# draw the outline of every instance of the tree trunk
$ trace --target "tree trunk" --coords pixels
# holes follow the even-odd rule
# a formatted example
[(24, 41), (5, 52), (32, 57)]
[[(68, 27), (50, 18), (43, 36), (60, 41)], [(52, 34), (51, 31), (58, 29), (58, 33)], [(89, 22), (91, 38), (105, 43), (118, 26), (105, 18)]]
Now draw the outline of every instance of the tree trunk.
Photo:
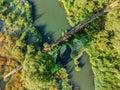
[(10, 72), (6, 75), (5, 74), (4, 79), (8, 77), (17, 72), (21, 70), (23, 67), (22, 65), (18, 66), (17, 68)]

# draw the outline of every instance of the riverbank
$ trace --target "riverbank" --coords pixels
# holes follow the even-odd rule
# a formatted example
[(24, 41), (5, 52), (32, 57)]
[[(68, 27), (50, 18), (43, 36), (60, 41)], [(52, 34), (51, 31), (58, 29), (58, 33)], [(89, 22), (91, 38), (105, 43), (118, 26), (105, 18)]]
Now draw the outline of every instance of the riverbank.
[[(120, 67), (119, 69), (120, 57), (120, 51), (119, 47), (120, 43), (118, 38), (119, 38), (120, 35), (118, 35), (120, 31), (120, 28), (118, 24), (120, 23), (120, 19), (119, 16), (120, 14), (118, 14), (120, 7), (120, 3), (118, 3), (118, 6), (114, 8), (106, 15), (104, 15), (100, 17), (96, 20), (92, 22), (84, 28), (81, 30), (84, 32), (76, 34), (77, 35), (73, 37), (80, 39), (80, 38), (84, 38), (84, 45), (90, 57), (90, 62), (92, 65), (92, 69), (94, 73), (95, 79), (94, 77), (95, 85), (95, 89), (98, 90), (118, 90), (116, 89), (120, 88), (120, 82), (119, 78), (120, 74), (119, 75)], [(63, 4), (67, 13), (68, 17), (69, 23), (74, 26), (80, 22), (81, 22), (92, 16), (95, 13), (101, 10), (102, 10), (109, 5), (114, 2), (114, 0), (108, 1), (106, 0), (102, 1), (98, 0), (94, 1), (90, 0), (82, 1), (84, 0), (76, 0), (72, 1), (60, 0)]]
[(35, 16), (32, 16), (35, 18), (36, 17), (35, 22), (34, 20), (34, 25), (39, 31), (40, 32), (42, 33), (43, 41), (44, 44), (46, 42), (51, 43), (59, 39), (62, 35), (62, 33), (64, 33), (71, 28), (67, 21), (65, 12), (63, 8), (60, 3), (56, 0), (53, 0), (49, 2), (47, 0), (41, 1), (43, 0), (33, 0), (35, 1), (29, 0), (32, 4), (35, 11), (32, 11), (36, 14), (34, 14)]
[[(46, 1), (39, 1), (37, 0), (33, 2), (35, 6), (36, 14), (36, 16), (42, 15), (35, 21), (34, 25), (43, 26), (45, 25), (44, 29), (39, 28), (40, 31), (42, 31), (43, 37), (43, 39), (44, 37), (43, 42), (48, 42), (53, 39), (53, 41), (55, 41), (61, 37), (62, 35), (62, 30), (60, 33), (59, 31), (61, 28), (62, 26), (63, 30), (67, 30), (65, 29), (64, 28), (64, 27), (67, 23), (63, 25), (57, 23), (60, 22), (63, 24), (64, 22), (64, 20), (61, 21), (60, 19), (65, 19), (66, 17), (66, 15), (64, 14), (62, 15), (65, 15), (64, 18), (60, 16), (60, 13), (58, 16), (59, 7), (57, 11), (56, 10), (52, 13), (53, 9), (53, 6), (57, 8), (59, 5), (57, 1), (58, 0), (51, 1), (49, 5), (48, 6), (48, 2)], [(82, 59), (85, 64), (85, 68), (82, 69), (82, 72), (79, 72), (75, 71), (75, 68), (72, 72), (72, 77), (74, 78), (69, 78), (73, 81), (74, 81), (73, 86), (74, 88), (74, 83), (77, 87), (77, 84), (79, 88), (83, 88), (80, 90), (85, 90), (87, 85), (88, 88), (86, 89), (91, 88), (91, 90), (94, 90), (94, 86), (91, 84), (90, 83), (93, 83), (93, 78), (91, 78), (92, 74), (92, 71), (88, 68), (91, 68), (91, 66), (90, 66), (88, 61), (90, 60), (86, 59)], [(45, 34), (47, 33), (49, 33), (47, 32), (52, 33), (50, 37), (49, 34)], [(79, 79), (77, 79), (74, 77), (78, 76)], [(54, 19), (54, 18), (57, 20), (56, 22)], [(51, 13), (53, 14), (51, 16), (50, 12)], [(73, 64), (74, 64), (73, 60), (72, 63)], [(49, 37), (49, 39), (46, 38)], [(53, 26), (56, 25), (55, 27)], [(54, 28), (57, 27), (56, 29)], [(55, 34), (58, 33), (57, 35)], [(87, 57), (86, 54), (85, 56)], [(54, 12), (56, 11), (56, 13)], [(84, 80), (84, 84), (83, 82)], [(89, 83), (87, 83), (88, 81)], [(69, 69), (68, 70), (69, 72)]]
[(85, 52), (83, 52), (83, 54), (79, 59), (79, 67), (82, 69), (80, 71), (76, 71), (75, 68), (75, 66), (73, 60), (71, 60), (68, 64), (67, 62), (66, 68), (68, 72), (69, 76), (68, 76), (70, 80), (69, 82), (73, 87), (72, 86), (73, 89), (71, 90), (75, 90), (75, 86), (76, 87), (80, 88), (77, 90), (95, 90), (94, 81), (94, 77), (93, 72), (91, 67), (92, 67), (90, 63), (87, 61), (89, 61), (89, 57), (87, 53)]

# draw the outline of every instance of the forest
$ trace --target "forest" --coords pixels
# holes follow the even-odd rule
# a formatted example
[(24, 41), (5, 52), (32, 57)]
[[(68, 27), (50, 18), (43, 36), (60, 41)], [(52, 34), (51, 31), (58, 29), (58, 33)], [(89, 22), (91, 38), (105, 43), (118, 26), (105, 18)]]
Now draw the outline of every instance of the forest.
[[(48, 52), (44, 52), (40, 45), (42, 44), (42, 35), (33, 24), (34, 23), (32, 13), (32, 7), (28, 0), (0, 0), (0, 86), (1, 90), (58, 90), (72, 90), (72, 86), (68, 83), (69, 81), (68, 74), (66, 70), (63, 65), (57, 62), (58, 55), (60, 54), (60, 58), (65, 58), (64, 54), (66, 46), (67, 45), (73, 48), (70, 56), (74, 61), (76, 68), (75, 66), (76, 71), (80, 71), (82, 69), (77, 66), (78, 62), (77, 60), (82, 54), (81, 52), (85, 51), (89, 54), (90, 60), (94, 74), (95, 90), (118, 90), (120, 87), (120, 30), (120, 3), (108, 13), (102, 16), (101, 16), (91, 23), (83, 28), (82, 30), (75, 34), (69, 39), (67, 41), (60, 44), (54, 47)], [(62, 3), (67, 15), (67, 19), (72, 28), (73, 27), (82, 22), (88, 19), (96, 13), (103, 9), (116, 0), (59, 0), (60, 3)], [(22, 65), (23, 69), (10, 76), (7, 78), (3, 79), (4, 76), (20, 65)], [(43, 43), (45, 49), (50, 43)]]
[[(32, 8), (28, 1), (26, 0), (22, 1), (18, 0), (1, 0), (0, 3), (0, 32), (0, 58), (0, 77), (2, 78), (18, 66), (21, 65), (23, 66), (23, 70), (18, 72), (13, 75), (9, 77), (4, 79), (4, 81), (1, 79), (0, 83), (2, 88), (2, 90), (4, 90), (3, 88), (7, 89), (5, 90), (27, 90), (32, 89), (39, 90), (48, 89), (52, 90), (52, 88), (56, 88), (59, 87), (59, 80), (62, 80), (64, 85), (63, 84), (63, 88), (67, 88), (69, 90), (70, 87), (67, 82), (68, 81), (67, 76), (66, 70), (59, 65), (56, 64), (55, 59), (57, 57), (53, 57), (53, 55), (42, 52), (41, 48), (39, 46), (42, 40), (42, 37), (40, 33), (36, 29), (33, 25)], [(2, 82), (3, 82), (5, 83), (3, 85)]]
[[(119, 27), (120, 19), (120, 2), (117, 7), (116, 7), (107, 14), (100, 17), (84, 28), (83, 27), (83, 32), (79, 32), (78, 34), (74, 35), (74, 38), (81, 39), (83, 42), (85, 49), (89, 54), (90, 56), (90, 60), (95, 77), (94, 82), (95, 80), (95, 90), (118, 90), (120, 87), (120, 46), (120, 34), (119, 36), (120, 30), (120, 25)], [(60, 0), (63, 4), (65, 9), (68, 16), (67, 18), (71, 26), (74, 26), (80, 22), (84, 21), (85, 20), (90, 17), (103, 8), (110, 4), (110, 3), (116, 1), (114, 0), (73, 0)]]

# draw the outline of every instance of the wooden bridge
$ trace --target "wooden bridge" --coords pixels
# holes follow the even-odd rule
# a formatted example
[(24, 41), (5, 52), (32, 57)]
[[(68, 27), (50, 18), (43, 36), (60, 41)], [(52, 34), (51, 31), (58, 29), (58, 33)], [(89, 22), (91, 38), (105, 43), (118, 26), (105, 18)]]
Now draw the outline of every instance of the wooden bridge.
[(100, 16), (101, 16), (106, 13), (108, 12), (114, 7), (118, 5), (118, 1), (116, 1), (114, 2), (100, 12), (97, 13), (88, 20), (84, 21), (73, 28), (67, 33), (65, 35), (55, 42), (49, 45), (47, 46), (49, 47), (44, 48), (44, 50), (42, 51), (47, 52), (50, 50), (51, 50), (51, 48), (55, 47), (57, 45), (62, 42), (67, 40), (69, 38), (80, 30), (88, 24), (92, 22), (94, 20)]

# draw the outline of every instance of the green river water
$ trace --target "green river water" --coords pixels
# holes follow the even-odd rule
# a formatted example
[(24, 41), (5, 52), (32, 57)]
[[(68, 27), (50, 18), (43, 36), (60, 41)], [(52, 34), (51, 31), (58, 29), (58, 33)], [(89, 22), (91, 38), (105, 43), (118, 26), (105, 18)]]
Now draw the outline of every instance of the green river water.
[[(68, 21), (67, 21), (65, 12), (61, 3), (58, 2), (58, 0), (32, 0), (34, 4), (36, 9), (36, 13), (39, 17), (40, 14), (40, 17), (36, 20), (34, 24), (40, 26), (38, 25), (43, 26), (45, 27), (41, 29), (41, 31), (43, 36), (43, 40), (48, 41), (53, 41), (58, 40), (61, 36), (63, 31), (67, 30), (71, 28), (68, 23)], [(72, 75), (71, 80), (78, 86), (80, 86), (80, 90), (94, 90), (94, 86), (93, 84), (94, 80), (93, 73), (91, 68), (92, 68), (89, 61), (88, 55), (86, 53), (82, 59), (82, 63), (83, 61), (85, 65), (81, 68), (83, 68), (80, 72), (76, 72), (73, 68), (73, 72), (72, 70), (71, 74)], [(73, 62), (70, 62), (66, 65), (73, 67)]]
[(39, 17), (35, 22), (35, 25), (42, 25), (44, 26), (45, 24), (44, 31), (42, 31), (44, 36), (46, 37), (43, 38), (47, 39), (47, 37), (45, 36), (48, 36), (49, 37), (48, 39), (53, 40), (54, 40), (54, 41), (59, 39), (61, 37), (61, 33), (64, 32), (64, 31), (69, 29), (70, 27), (67, 21), (66, 16), (66, 15), (63, 9), (62, 4), (61, 4), (56, 0), (33, 0), (37, 11), (37, 13), (36, 11), (37, 15), (40, 15), (40, 19)]

